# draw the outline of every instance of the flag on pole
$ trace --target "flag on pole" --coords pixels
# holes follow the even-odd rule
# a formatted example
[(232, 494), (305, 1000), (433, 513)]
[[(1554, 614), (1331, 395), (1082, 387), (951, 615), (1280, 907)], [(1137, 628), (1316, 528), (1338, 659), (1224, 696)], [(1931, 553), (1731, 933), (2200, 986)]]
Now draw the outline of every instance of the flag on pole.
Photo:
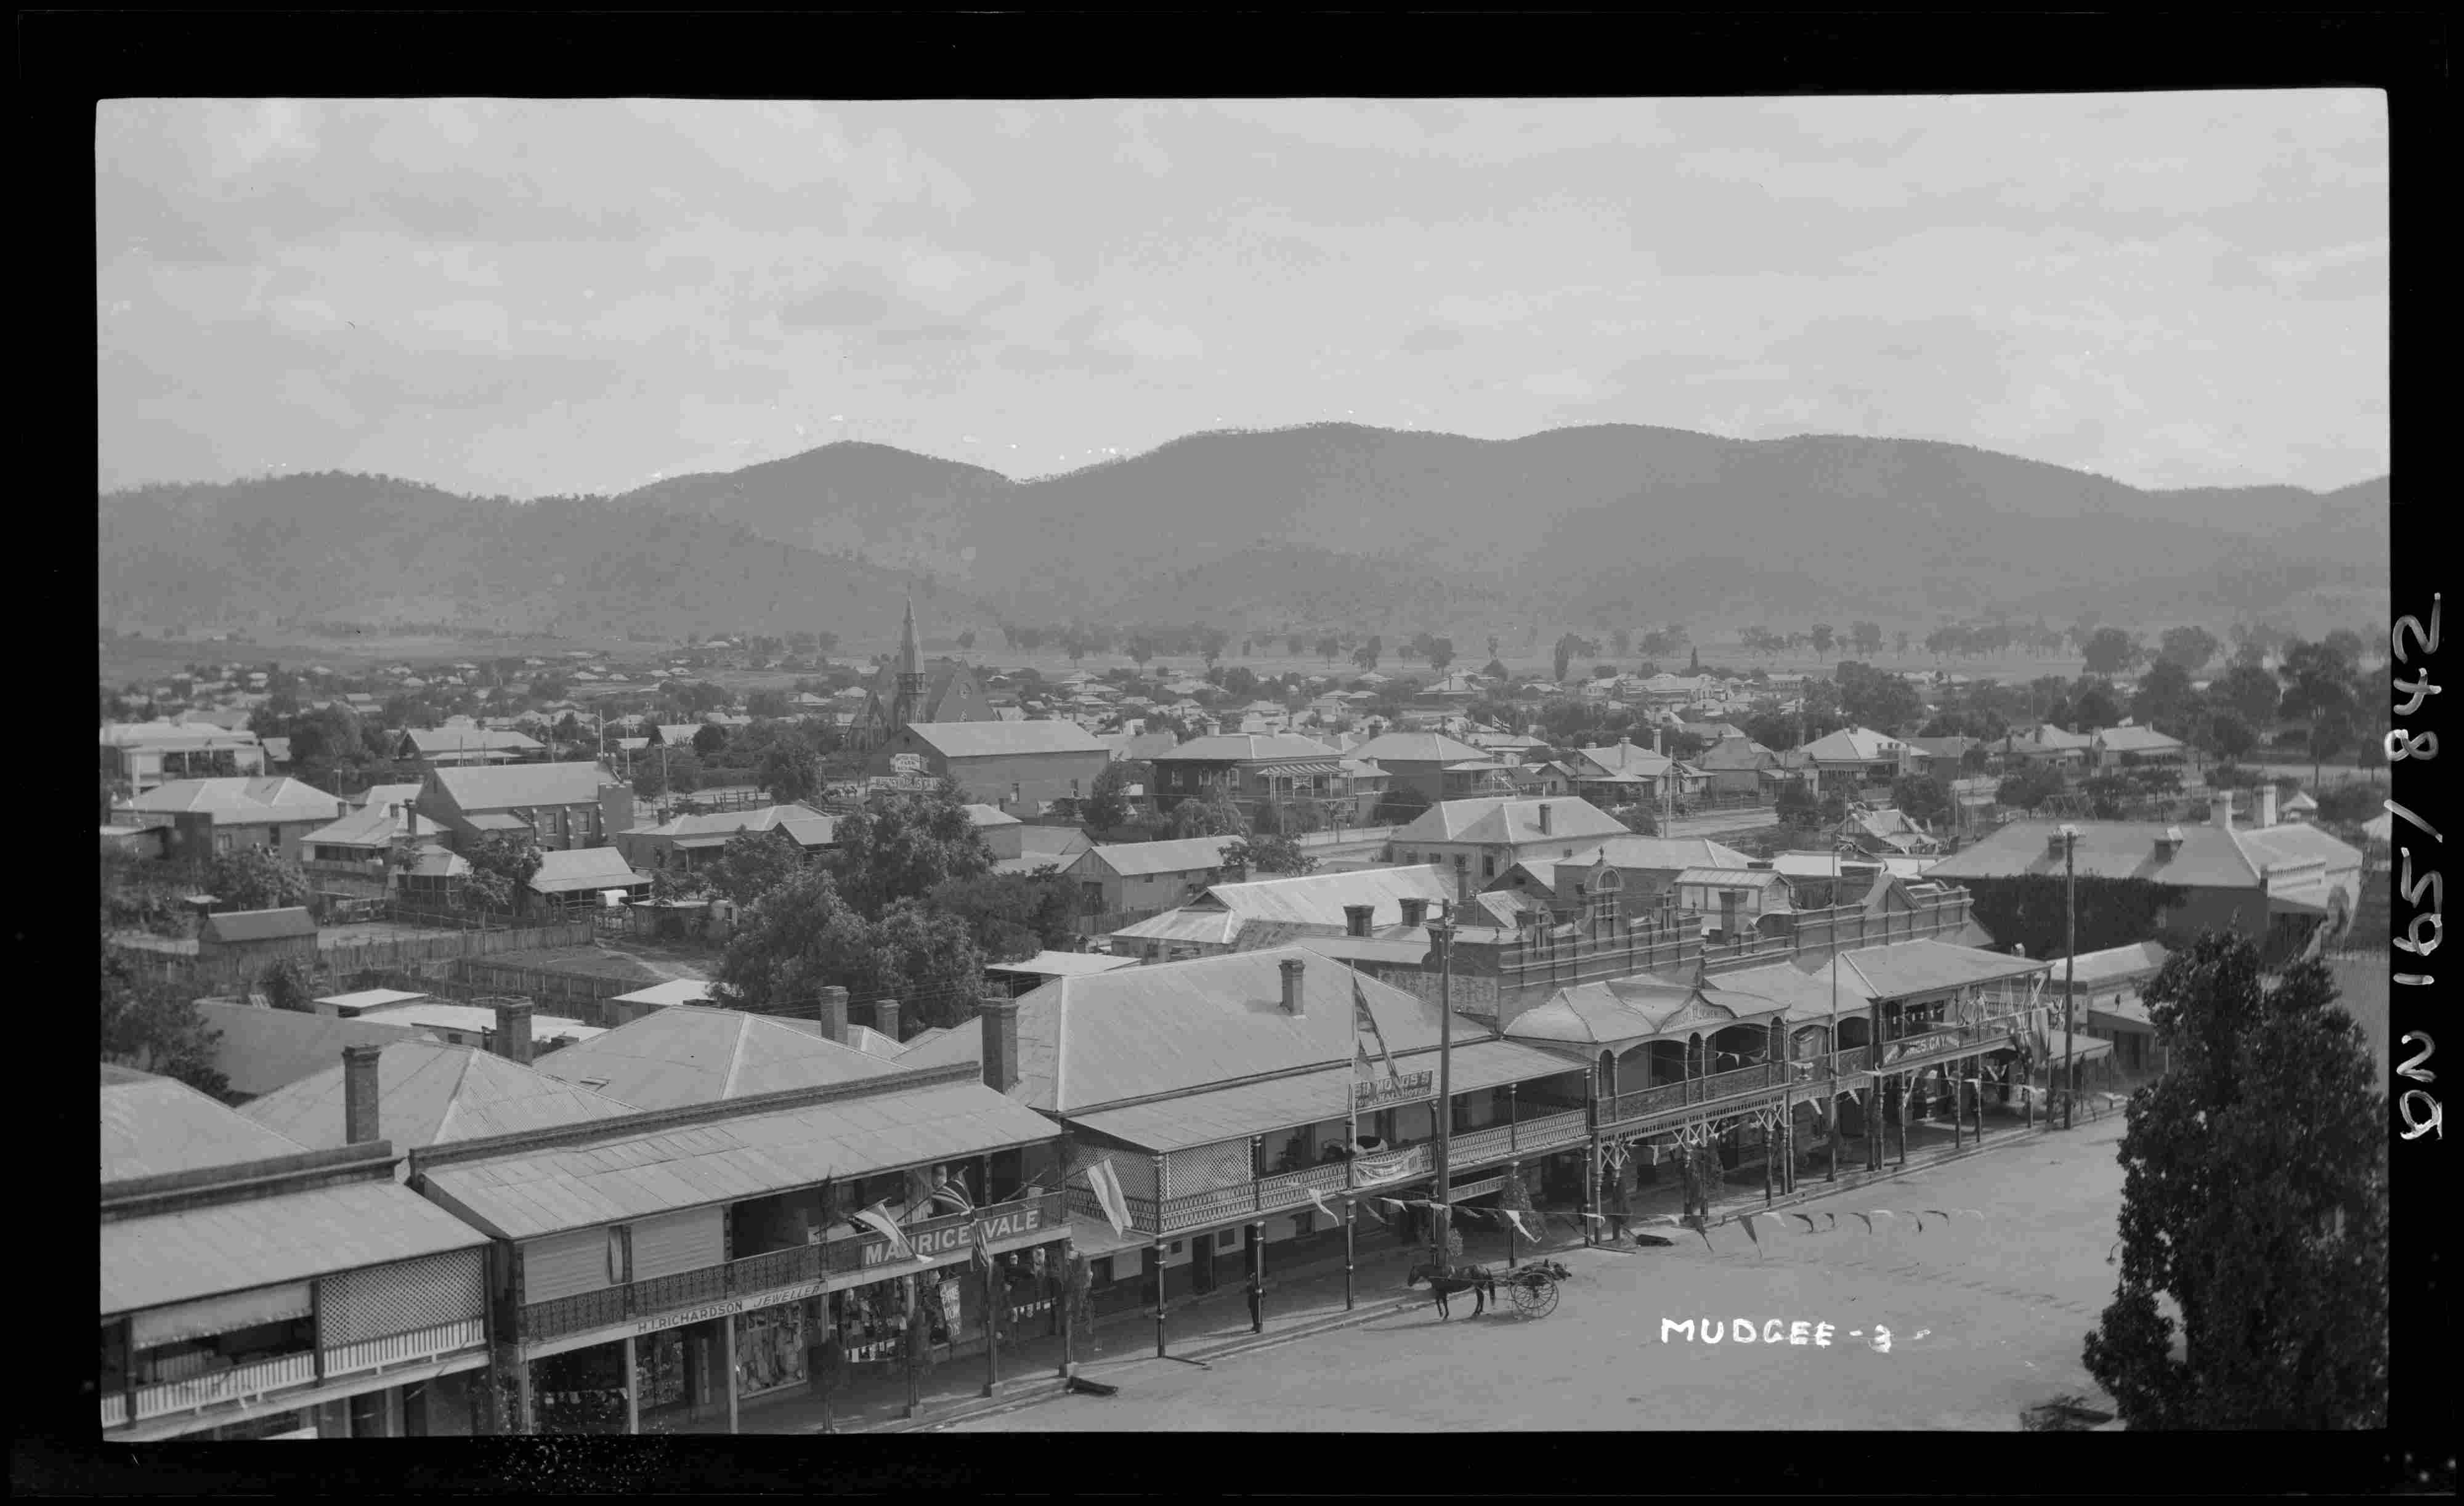
[(988, 1272), (992, 1266), (992, 1258), (984, 1233), (985, 1224), (980, 1219), (971, 1223), (971, 1264), (978, 1273)]
[(915, 1259), (914, 1252), (900, 1230), (881, 1211), (880, 1204), (854, 1212), (853, 1219), (886, 1237), (898, 1259)]
[(1383, 1061), (1390, 1080), (1399, 1082), (1399, 1074), (1370, 1009), (1358, 975), (1355, 971), (1353, 988), (1355, 1015), (1355, 1028), (1376, 1042), (1378, 1056)]
[(1331, 1221), (1338, 1223), (1342, 1221), (1340, 1217), (1316, 1189), (1309, 1189), (1306, 1191), (1309, 1202)]
[(933, 1200), (952, 1204), (957, 1212), (972, 1214), (976, 1208), (961, 1185), (954, 1177), (944, 1181), (935, 1188), (931, 1194)]
[(1088, 1167), (1085, 1174), (1102, 1211), (1116, 1234), (1125, 1234), (1131, 1226), (1125, 1196), (1108, 1158)]

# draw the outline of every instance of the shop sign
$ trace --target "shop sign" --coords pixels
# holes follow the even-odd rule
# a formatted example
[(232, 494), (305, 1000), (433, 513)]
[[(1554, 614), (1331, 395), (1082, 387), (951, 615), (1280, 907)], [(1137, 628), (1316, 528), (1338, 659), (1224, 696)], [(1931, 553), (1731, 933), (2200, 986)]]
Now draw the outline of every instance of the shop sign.
[(1911, 1059), (1925, 1057), (1958, 1048), (1962, 1043), (1960, 1036), (1953, 1032), (1911, 1037), (1884, 1044), (1881, 1064), (1885, 1065)]
[(639, 1335), (686, 1326), (717, 1318), (735, 1315), (745, 1310), (748, 1304), (743, 1299), (734, 1299), (669, 1313), (643, 1320), (634, 1324), (634, 1332)]
[(1416, 1101), (1431, 1095), (1434, 1073), (1424, 1070), (1396, 1079), (1355, 1083), (1355, 1108), (1365, 1109)]
[[(1030, 1233), (1044, 1227), (1044, 1207), (1040, 1201), (1025, 1201), (980, 1211), (974, 1215), (957, 1215), (902, 1230), (917, 1259), (927, 1263), (971, 1249), (974, 1231), (979, 1228), (986, 1243)], [(887, 1240), (866, 1246), (861, 1262), (867, 1267), (896, 1263)]]

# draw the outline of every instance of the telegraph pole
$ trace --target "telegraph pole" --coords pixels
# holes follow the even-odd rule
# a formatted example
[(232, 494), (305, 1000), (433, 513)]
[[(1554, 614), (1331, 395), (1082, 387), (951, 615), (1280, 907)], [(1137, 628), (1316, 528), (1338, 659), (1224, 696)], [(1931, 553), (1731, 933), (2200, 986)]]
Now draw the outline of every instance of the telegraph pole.
[(2062, 830), (2065, 844), (2066, 921), (2065, 993), (2064, 997), (2065, 1047), (2063, 1095), (2063, 1129), (2071, 1129), (2073, 1121), (2073, 1074), (2075, 1050), (2072, 1009), (2076, 971), (2076, 891), (2075, 852), (2079, 832), (2075, 826), (2065, 824)]
[(1448, 902), (1438, 924), (1428, 928), (1438, 944), (1441, 963), (1441, 1038), (1435, 1165), (1435, 1188), (1436, 1216), (1433, 1220), (1436, 1263), (1441, 1270), (1445, 1265), (1451, 1220), (1450, 1190), (1451, 1086), (1451, 1008), (1450, 1003), (1451, 946), (1457, 928), (1451, 917), (1453, 903)]

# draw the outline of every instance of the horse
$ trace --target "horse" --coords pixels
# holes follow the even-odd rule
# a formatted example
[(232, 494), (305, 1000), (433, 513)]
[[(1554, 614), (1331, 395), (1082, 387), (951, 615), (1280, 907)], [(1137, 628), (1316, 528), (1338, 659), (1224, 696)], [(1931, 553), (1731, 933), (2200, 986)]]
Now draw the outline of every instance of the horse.
[(1474, 1319), (1482, 1315), (1488, 1301), (1494, 1299), (1496, 1281), (1492, 1274), (1478, 1266), (1444, 1267), (1425, 1264), (1413, 1268), (1407, 1279), (1406, 1286), (1415, 1286), (1426, 1279), (1431, 1288), (1435, 1303), (1442, 1321), (1450, 1317), (1449, 1297), (1468, 1290), (1475, 1298)]

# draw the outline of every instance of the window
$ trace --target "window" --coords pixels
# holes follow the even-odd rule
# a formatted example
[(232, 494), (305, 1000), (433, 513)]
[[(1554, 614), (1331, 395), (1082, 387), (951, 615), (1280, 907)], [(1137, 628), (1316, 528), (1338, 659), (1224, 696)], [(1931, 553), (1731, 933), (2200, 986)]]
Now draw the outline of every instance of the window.
[(1313, 1214), (1309, 1212), (1299, 1212), (1292, 1215), (1294, 1237), (1305, 1236), (1314, 1232)]
[(1070, 782), (1072, 799), (1080, 797), (1080, 779), (1073, 777)]
[(1167, 1255), (1177, 1255), (1183, 1252), (1183, 1241), (1172, 1241), (1167, 1248)]
[(1093, 1260), (1089, 1264), (1089, 1285), (1110, 1285), (1115, 1280), (1113, 1256), (1107, 1256)]
[(1227, 1250), (1235, 1247), (1238, 1236), (1238, 1230), (1227, 1229), (1219, 1231), (1215, 1238), (1215, 1247), (1219, 1250)]
[(1482, 871), (1484, 879), (1493, 879), (1496, 875), (1496, 858), (1492, 855), (1484, 855)]
[(1408, 865), (1417, 864), (1419, 861), (1418, 852), (1407, 850), (1402, 855), (1401, 862)]
[(1014, 802), (1019, 802), (1023, 800), (1023, 791), (1021, 782), (1013, 781), (1010, 799)]

